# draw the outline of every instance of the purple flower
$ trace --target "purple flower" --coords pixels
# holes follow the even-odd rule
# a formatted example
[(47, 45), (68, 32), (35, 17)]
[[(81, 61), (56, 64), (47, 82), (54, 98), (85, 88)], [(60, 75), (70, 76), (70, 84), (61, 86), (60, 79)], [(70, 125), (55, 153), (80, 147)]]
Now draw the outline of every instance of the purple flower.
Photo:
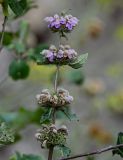
[(68, 96), (66, 97), (65, 98), (66, 102), (71, 103), (73, 101), (73, 97), (72, 96)]
[(75, 54), (75, 50), (73, 49), (69, 49), (68, 52), (68, 58), (70, 59), (74, 58)]
[[(45, 21), (48, 22), (48, 28), (52, 29), (51, 30), (55, 28), (58, 29), (55, 31), (59, 31), (59, 29), (63, 29), (60, 27), (63, 25), (65, 25), (65, 26), (67, 29), (67, 31), (72, 31), (75, 26), (77, 25), (79, 20), (75, 17), (74, 17), (71, 15), (60, 16), (57, 14), (56, 14), (52, 17), (47, 17), (46, 16)], [(67, 32), (65, 31), (63, 30), (63, 32)]]
[(60, 21), (57, 20), (57, 21), (54, 22), (55, 29), (56, 27), (57, 29), (60, 28), (61, 24), (60, 26)]
[(52, 17), (47, 17), (44, 19), (46, 22), (50, 22), (50, 23), (54, 21), (54, 18)]
[(46, 59), (47, 57), (49, 61), (52, 62), (53, 62), (54, 58), (54, 56), (53, 52), (52, 52), (48, 50), (46, 54)]
[(59, 27), (60, 29), (60, 22), (58, 20), (54, 20), (50, 25), (50, 28), (54, 27), (58, 29)]
[(76, 26), (77, 25), (79, 20), (75, 17), (73, 17), (69, 20), (72, 26)]
[(59, 19), (60, 18), (58, 14), (55, 14), (54, 17), (55, 19)]
[(67, 29), (71, 31), (73, 28), (73, 27), (70, 23), (66, 23), (66, 25)]
[(63, 58), (64, 54), (64, 51), (63, 50), (59, 50), (57, 56), (57, 58)]
[(62, 24), (66, 24), (66, 19), (63, 17), (60, 18), (60, 23)]

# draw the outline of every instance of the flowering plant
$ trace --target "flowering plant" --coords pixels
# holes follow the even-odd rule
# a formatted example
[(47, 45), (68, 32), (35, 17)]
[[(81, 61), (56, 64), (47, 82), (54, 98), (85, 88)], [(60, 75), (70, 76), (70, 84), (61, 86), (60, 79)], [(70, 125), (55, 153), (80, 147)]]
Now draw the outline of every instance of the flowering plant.
[(74, 28), (75, 27), (78, 25), (79, 20), (75, 17), (74, 17), (71, 15), (67, 15), (63, 13), (61, 15), (55, 14), (54, 16), (46, 17), (45, 20), (48, 24), (48, 27), (51, 31), (56, 32), (60, 32), (63, 36), (63, 33), (67, 33), (72, 31)]
[[(77, 52), (68, 45), (64, 45), (60, 43), (59, 47), (57, 48), (56, 46), (52, 45), (48, 49), (44, 49), (40, 54), (40, 56), (37, 62), (40, 65), (48, 64), (52, 64), (56, 65), (56, 75), (54, 83), (54, 91), (50, 91), (47, 89), (42, 90), (42, 92), (36, 96), (37, 102), (39, 105), (45, 109), (44, 115), (41, 117), (41, 121), (39, 121), (43, 124), (47, 122), (49, 123), (48, 126), (44, 126), (39, 130), (38, 131), (35, 136), (37, 140), (41, 143), (41, 147), (43, 148), (47, 148), (49, 149), (49, 153), (48, 160), (52, 160), (52, 157), (53, 151), (55, 147), (59, 147), (63, 152), (64, 156), (68, 156), (70, 154), (70, 150), (66, 145), (66, 139), (68, 135), (67, 129), (66, 127), (62, 127), (58, 129), (56, 125), (55, 126), (57, 111), (61, 111), (70, 118), (76, 115), (74, 114), (70, 114), (68, 108), (73, 100), (73, 97), (68, 94), (70, 93), (66, 90), (58, 87), (59, 70), (62, 65), (68, 65), (75, 69), (77, 69), (83, 66), (87, 59), (88, 54), (85, 54), (78, 56)], [(61, 16), (57, 15), (55, 15), (52, 17), (46, 17), (44, 21), (48, 22), (48, 27), (51, 31), (60, 33), (60, 38), (65, 38), (64, 33), (66, 33), (71, 32), (78, 23), (79, 20), (71, 15), (69, 15), (61, 14)], [(65, 154), (64, 153), (64, 149), (67, 153), (67, 155)]]

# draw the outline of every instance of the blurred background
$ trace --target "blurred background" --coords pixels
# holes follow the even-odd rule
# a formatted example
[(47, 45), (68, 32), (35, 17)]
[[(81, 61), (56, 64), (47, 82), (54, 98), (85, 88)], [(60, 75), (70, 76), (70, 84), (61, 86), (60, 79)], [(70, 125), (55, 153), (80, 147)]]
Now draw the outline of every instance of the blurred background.
[[(105, 146), (116, 143), (117, 134), (123, 130), (123, 0), (73, 0), (35, 0), (38, 7), (30, 10), (25, 16), (13, 21), (7, 25), (6, 30), (11, 30), (16, 31), (20, 22), (23, 20), (27, 20), (30, 26), (30, 30), (28, 38), (28, 43), (31, 48), (37, 44), (46, 44), (48, 45), (53, 44), (58, 45), (58, 38), (57, 34), (53, 34), (48, 30), (44, 19), (45, 17), (66, 11), (76, 17), (80, 20), (79, 24), (71, 34), (69, 34), (68, 39), (65, 43), (69, 44), (80, 54), (85, 53), (89, 53), (88, 61), (82, 69), (76, 70), (66, 67), (61, 67), (60, 81), (60, 85), (69, 90), (70, 94), (74, 97), (74, 101), (71, 106), (73, 111), (78, 115), (80, 121), (74, 121), (70, 122), (66, 120), (58, 120), (57, 124), (66, 124), (69, 129), (69, 138), (68, 143), (72, 151), (72, 155), (89, 151)], [(38, 66), (32, 62), (28, 62), (31, 69), (29, 77), (25, 80), (14, 81), (8, 74), (8, 69), (9, 65), (14, 58), (12, 54), (5, 47), (0, 54), (0, 112), (16, 111), (21, 107), (27, 108), (29, 110), (34, 110), (37, 106), (35, 98), (36, 94), (40, 93), (43, 88), (53, 88), (53, 76), (55, 71), (55, 67), (49, 66)], [(30, 124), (20, 131), (23, 138), (18, 142), (13, 145), (0, 149), (0, 160), (6, 160), (16, 151), (23, 153), (31, 153), (39, 155), (43, 153), (47, 156), (47, 151), (40, 149), (40, 144), (35, 139), (34, 134), (39, 126)], [(112, 157), (112, 153), (110, 152), (94, 157), (96, 160), (121, 160), (119, 156)], [(1, 11), (0, 18), (0, 23), (2, 28), (3, 17)]]

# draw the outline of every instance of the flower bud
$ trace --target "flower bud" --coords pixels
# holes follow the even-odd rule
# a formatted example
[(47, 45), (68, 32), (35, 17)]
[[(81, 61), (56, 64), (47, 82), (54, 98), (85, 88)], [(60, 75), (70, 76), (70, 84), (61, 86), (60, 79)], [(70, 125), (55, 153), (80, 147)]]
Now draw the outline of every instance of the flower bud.
[(41, 146), (42, 148), (46, 148), (47, 146), (47, 140), (45, 140), (42, 144)]
[(40, 140), (41, 134), (40, 133), (36, 133), (35, 136), (36, 139), (39, 140)]

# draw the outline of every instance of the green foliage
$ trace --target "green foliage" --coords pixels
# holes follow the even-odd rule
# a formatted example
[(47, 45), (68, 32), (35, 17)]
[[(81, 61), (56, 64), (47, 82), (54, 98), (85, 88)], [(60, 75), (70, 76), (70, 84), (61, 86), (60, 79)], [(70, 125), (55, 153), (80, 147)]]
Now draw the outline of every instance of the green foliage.
[(7, 8), (11, 7), (10, 8), (14, 13), (16, 16), (17, 17), (21, 16), (28, 12), (28, 10), (32, 8), (37, 7), (36, 4), (35, 6), (33, 0), (1, 0), (0, 3), (2, 7), (4, 16), (9, 16), (9, 9)]
[(34, 124), (38, 124), (39, 126), (40, 122), (40, 117), (43, 113), (44, 111), (42, 109), (38, 108), (36, 110), (32, 111), (28, 110), (24, 108), (20, 108), (17, 112), (3, 113), (0, 114), (0, 121), (2, 121), (3, 123), (3, 121), (9, 125), (14, 132), (15, 140), (14, 142), (16, 142), (21, 139), (21, 136), (19, 135), (19, 131), (24, 128), (28, 125), (33, 123)]
[(81, 70), (77, 70), (70, 72), (70, 74), (68, 76), (69, 80), (73, 83), (77, 85), (82, 85), (83, 84), (85, 79), (84, 75)]
[(35, 109), (37, 110), (31, 111), (29, 110), (22, 107), (23, 108), (20, 108), (17, 112), (3, 113), (0, 114), (0, 120), (3, 121), (4, 121), (12, 126), (12, 128), (13, 128), (17, 131), (18, 131), (23, 128), (27, 126), (27, 125), (31, 123), (40, 124), (40, 117), (43, 113), (44, 111), (40, 108)]
[(26, 155), (26, 154), (21, 155), (19, 152), (15, 152), (17, 153), (11, 157), (10, 158), (9, 160), (44, 160), (44, 158), (43, 157), (31, 154)]
[(9, 67), (9, 76), (11, 76), (13, 80), (15, 80), (24, 79), (28, 77), (30, 69), (27, 63), (23, 60), (16, 60), (18, 61), (14, 60), (14, 62), (13, 60)]
[(1, 4), (2, 6), (4, 16), (8, 16), (8, 0), (2, 0)]
[[(79, 121), (79, 120), (75, 113), (72, 113), (68, 106), (64, 106), (66, 107), (62, 107), (61, 109), (56, 109), (55, 112), (56, 116), (58, 119), (65, 118), (69, 119), (70, 121), (75, 120)], [(43, 124), (49, 124), (52, 120), (53, 115), (53, 111), (54, 109), (50, 107), (46, 107), (48, 108), (44, 108), (44, 111), (42, 115), (41, 116), (40, 123)]]
[(71, 112), (71, 110), (66, 107), (64, 107), (60, 110), (64, 115), (65, 117), (66, 115), (67, 119), (71, 120), (69, 121), (75, 120), (79, 121), (79, 120), (76, 114)]
[[(123, 159), (123, 147), (118, 147), (120, 148), (115, 149), (112, 151), (113, 155), (117, 154), (121, 156)], [(118, 135), (117, 141), (117, 145), (122, 144), (123, 144), (123, 133), (121, 131)]]
[(46, 124), (50, 123), (52, 119), (52, 115), (53, 109), (49, 107), (45, 109), (43, 114), (41, 116), (40, 123), (42, 124)]
[(76, 60), (70, 63), (69, 62), (69, 66), (70, 66), (75, 69), (81, 68), (86, 62), (87, 61), (88, 53), (84, 54), (83, 54), (79, 56)]
[(4, 122), (3, 121), (0, 125), (0, 146), (1, 146), (15, 142), (14, 141), (14, 135), (12, 131), (8, 125)]
[(20, 1), (16, 0), (8, 0), (8, 4), (9, 6), (16, 16), (16, 17), (24, 15), (29, 9), (35, 7), (33, 4), (33, 1), (31, 0), (18, 0)]
[(14, 38), (12, 42), (8, 47), (8, 49), (14, 50), (17, 55), (20, 54), (22, 55), (23, 54), (26, 52), (26, 39), (28, 34), (29, 26), (27, 22), (26, 21), (22, 21), (20, 24), (20, 26), (18, 32), (15, 34), (18, 36), (14, 37)]
[(66, 147), (68, 146), (61, 145), (61, 147), (59, 144), (58, 149), (60, 149), (62, 153), (62, 154), (64, 157), (68, 157), (69, 156), (71, 152), (70, 148)]
[[(11, 32), (4, 32), (4, 34), (3, 45), (6, 46), (10, 45), (12, 42), (13, 38), (17, 36), (17, 35)], [(0, 38), (2, 34), (0, 31)]]
[(34, 48), (30, 50), (29, 50), (27, 54), (28, 54), (28, 58), (29, 58), (37, 62), (40, 58), (41, 54), (40, 54), (44, 49), (48, 49), (50, 47), (46, 44), (40, 44), (38, 45)]

